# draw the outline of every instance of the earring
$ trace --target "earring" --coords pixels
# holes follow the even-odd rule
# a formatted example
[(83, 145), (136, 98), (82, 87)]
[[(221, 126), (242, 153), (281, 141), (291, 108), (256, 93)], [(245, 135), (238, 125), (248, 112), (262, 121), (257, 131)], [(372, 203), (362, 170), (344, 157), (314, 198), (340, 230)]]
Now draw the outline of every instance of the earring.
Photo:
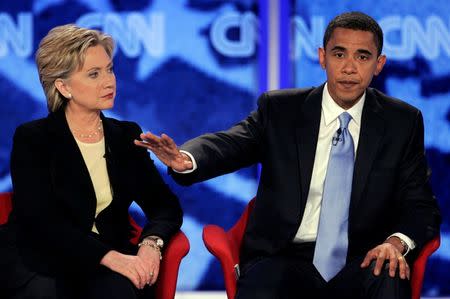
[(71, 93), (69, 93), (67, 98), (69, 99), (73, 98), (72, 97)]

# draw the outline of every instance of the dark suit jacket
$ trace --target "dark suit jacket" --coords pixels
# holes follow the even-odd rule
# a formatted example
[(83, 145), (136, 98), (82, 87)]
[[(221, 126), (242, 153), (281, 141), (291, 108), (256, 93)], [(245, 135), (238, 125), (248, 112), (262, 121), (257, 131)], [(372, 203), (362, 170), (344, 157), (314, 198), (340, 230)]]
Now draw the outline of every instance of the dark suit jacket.
[[(241, 261), (245, 262), (252, 257), (270, 255), (285, 247), (293, 240), (302, 219), (309, 190), (320, 123), (323, 86), (317, 88), (274, 91), (263, 94), (258, 101), (258, 108), (245, 119), (227, 131), (204, 135), (187, 142), (181, 148), (192, 153), (198, 165), (198, 169), (189, 175), (172, 173), (175, 180), (182, 184), (189, 184), (225, 174), (258, 162), (263, 165), (254, 210), (249, 219), (244, 238), (241, 253)], [(392, 233), (401, 232), (413, 239), (419, 248), (438, 232), (440, 221), (438, 208), (429, 185), (429, 173), (424, 153), (423, 120), (419, 110), (401, 101), (389, 97), (374, 89), (368, 88), (363, 110), (359, 142), (355, 162), (349, 218), (349, 258), (364, 255), (368, 250), (381, 243)]]
[[(132, 201), (136, 201), (151, 222), (144, 227), (142, 236), (157, 235), (166, 241), (180, 228), (182, 221), (182, 212), (177, 198), (163, 181), (145, 149), (135, 146), (133, 140), (139, 137), (141, 131), (138, 125), (132, 122), (120, 121), (102, 116), (105, 140), (105, 155), (113, 196), (112, 203), (95, 218), (96, 198), (92, 182), (80, 151), (66, 121), (63, 109), (55, 113), (50, 113), (48, 117), (21, 125), (16, 129), (11, 157), (11, 171), (13, 187), (13, 210), (8, 223), (8, 230), (13, 230), (17, 238), (16, 243), (20, 256), (27, 267), (34, 272), (54, 274), (60, 271), (88, 271), (98, 266), (101, 259), (109, 250), (114, 249), (127, 253), (137, 250), (129, 243), (131, 230), (128, 209)], [(99, 235), (90, 231), (95, 220)]]

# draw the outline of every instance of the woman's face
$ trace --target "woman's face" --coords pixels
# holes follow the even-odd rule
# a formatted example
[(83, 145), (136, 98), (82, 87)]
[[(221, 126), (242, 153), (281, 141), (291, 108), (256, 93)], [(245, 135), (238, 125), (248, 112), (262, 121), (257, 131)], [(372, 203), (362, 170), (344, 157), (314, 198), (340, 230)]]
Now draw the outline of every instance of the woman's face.
[(81, 69), (76, 70), (64, 83), (66, 90), (71, 96), (66, 107), (74, 111), (87, 111), (87, 112), (103, 110), (112, 108), (114, 104), (114, 100), (116, 93), (116, 82), (113, 70), (113, 64), (111, 59), (101, 44), (93, 47), (88, 48), (86, 52), (84, 64)]

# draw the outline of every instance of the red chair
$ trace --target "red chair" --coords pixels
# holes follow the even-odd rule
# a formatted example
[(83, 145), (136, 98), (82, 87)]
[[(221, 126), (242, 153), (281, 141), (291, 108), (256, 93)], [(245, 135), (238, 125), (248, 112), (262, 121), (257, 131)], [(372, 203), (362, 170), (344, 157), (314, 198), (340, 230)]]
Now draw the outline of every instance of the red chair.
[[(189, 252), (190, 246), (188, 239), (182, 231), (178, 231), (168, 243), (164, 253), (164, 257), (161, 263), (159, 275), (156, 285), (156, 299), (173, 299), (175, 295), (179, 267), (182, 259)], [(0, 224), (3, 224), (7, 222), (9, 214), (12, 208), (11, 197), (12, 193), (0, 193)], [(142, 228), (130, 217), (130, 221), (133, 228), (133, 236), (131, 240), (132, 243), (137, 244)]]
[[(234, 299), (236, 291), (237, 272), (239, 261), (239, 253), (245, 228), (247, 224), (248, 218), (253, 208), (255, 199), (252, 199), (247, 206), (240, 218), (230, 230), (225, 233), (224, 229), (216, 225), (206, 225), (203, 230), (203, 240), (206, 247), (220, 262), (224, 276), (225, 287), (228, 299)], [(425, 245), (413, 265), (411, 278), (412, 294), (412, 299), (419, 299), (422, 287), (425, 269), (428, 257), (440, 246), (440, 237), (438, 236)]]

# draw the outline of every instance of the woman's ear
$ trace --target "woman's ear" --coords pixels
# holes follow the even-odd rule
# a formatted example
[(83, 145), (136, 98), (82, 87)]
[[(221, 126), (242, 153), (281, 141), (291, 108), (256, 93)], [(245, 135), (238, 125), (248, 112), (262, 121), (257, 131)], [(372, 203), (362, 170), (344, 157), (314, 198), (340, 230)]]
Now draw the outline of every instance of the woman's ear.
[(63, 79), (59, 78), (55, 80), (54, 84), (56, 88), (65, 98), (70, 99), (72, 98), (72, 96), (66, 83)]

